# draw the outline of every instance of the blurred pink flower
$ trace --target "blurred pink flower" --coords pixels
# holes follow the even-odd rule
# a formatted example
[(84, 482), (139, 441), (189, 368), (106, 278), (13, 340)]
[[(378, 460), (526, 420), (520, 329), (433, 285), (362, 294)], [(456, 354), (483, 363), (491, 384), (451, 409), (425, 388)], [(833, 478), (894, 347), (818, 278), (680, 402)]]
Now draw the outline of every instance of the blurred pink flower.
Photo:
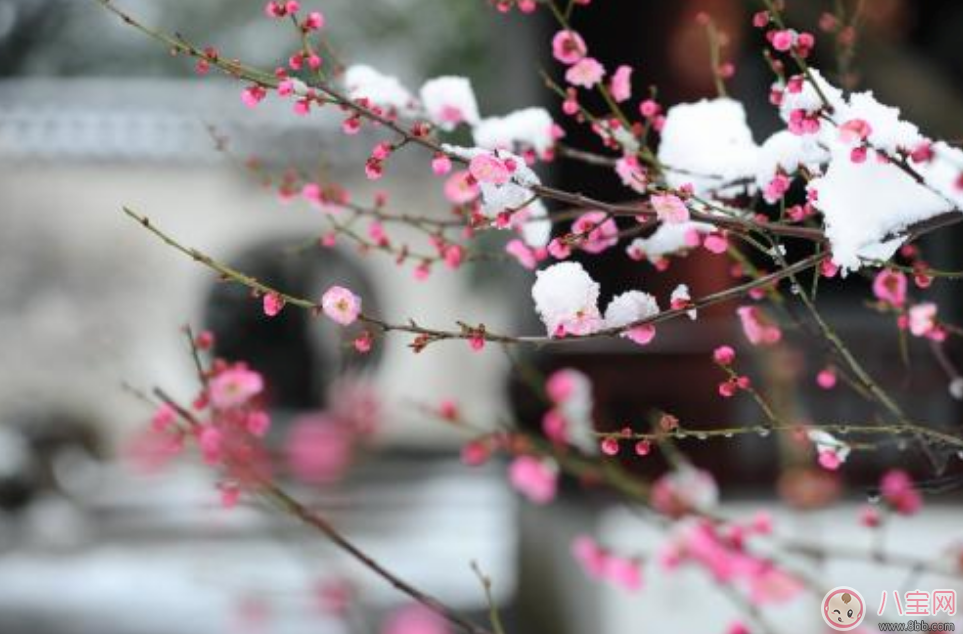
[(395, 610), (387, 617), (380, 630), (380, 634), (451, 634), (451, 630), (447, 621), (442, 617), (421, 604), (412, 604)]
[(253, 397), (261, 393), (264, 387), (264, 382), (261, 374), (249, 369), (243, 362), (228, 367), (212, 377), (209, 383), (210, 399), (214, 406), (220, 409), (227, 409), (243, 405)]
[(901, 272), (888, 269), (883, 269), (875, 276), (873, 284), (873, 293), (879, 300), (896, 307), (900, 307), (904, 305), (906, 299), (907, 287), (907, 280), (905, 275)]
[(557, 469), (553, 462), (526, 455), (515, 458), (509, 467), (509, 480), (513, 487), (532, 502), (538, 504), (545, 504), (553, 500), (556, 494), (557, 486)]
[(285, 446), (285, 451), (288, 467), (295, 478), (308, 484), (326, 484), (339, 480), (351, 465), (354, 452), (354, 443), (351, 431), (337, 419), (325, 414), (315, 414), (298, 417), (293, 421), (287, 435)]

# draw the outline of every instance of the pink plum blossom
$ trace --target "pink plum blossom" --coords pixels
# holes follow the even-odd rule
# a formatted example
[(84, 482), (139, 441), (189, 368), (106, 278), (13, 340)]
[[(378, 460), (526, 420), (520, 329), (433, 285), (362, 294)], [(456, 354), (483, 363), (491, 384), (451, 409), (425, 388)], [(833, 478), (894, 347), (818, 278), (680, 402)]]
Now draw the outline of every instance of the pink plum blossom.
[(554, 499), (556, 494), (558, 473), (556, 465), (547, 459), (542, 459), (527, 455), (523, 455), (514, 459), (509, 467), (509, 481), (516, 490), (535, 504), (546, 504)]
[(932, 302), (925, 302), (913, 306), (909, 309), (908, 316), (908, 324), (911, 334), (918, 337), (926, 337), (935, 340), (941, 340), (946, 336), (938, 325), (936, 318), (938, 308), (936, 304)]
[(242, 101), (244, 105), (250, 108), (256, 107), (266, 96), (267, 92), (262, 86), (254, 85), (244, 89), (241, 94)]
[(568, 83), (574, 86), (579, 86), (588, 89), (593, 87), (601, 81), (604, 76), (605, 72), (604, 66), (594, 58), (586, 57), (581, 59), (573, 65), (566, 71), (565, 78)]
[(639, 193), (645, 193), (647, 185), (647, 174), (644, 168), (641, 166), (637, 157), (631, 154), (627, 154), (617, 159), (615, 166), (615, 170), (623, 185), (630, 188)]
[(580, 398), (584, 395), (584, 391), (591, 387), (585, 374), (572, 368), (563, 368), (552, 373), (546, 381), (545, 388), (548, 397), (554, 404), (562, 404), (574, 398)]
[(550, 336), (556, 337), (587, 334), (599, 329), (603, 323), (597, 303), (600, 290), (599, 286), (588, 274), (580, 264), (572, 262), (562, 262), (537, 272), (536, 280), (532, 288), (532, 294), (537, 310)]
[(572, 553), (574, 558), (581, 566), (590, 579), (599, 581), (603, 579), (606, 574), (608, 554), (594, 539), (587, 535), (581, 535), (576, 537), (572, 544)]
[(478, 198), (480, 191), (476, 183), (467, 170), (459, 170), (451, 174), (446, 180), (444, 186), (444, 195), (452, 204), (461, 205), (469, 203)]
[(179, 434), (162, 433), (152, 428), (143, 428), (126, 443), (122, 449), (122, 457), (126, 463), (139, 473), (148, 474), (156, 474), (166, 467), (183, 451), (184, 445), (183, 436)]
[(922, 497), (914, 485), (912, 478), (904, 470), (894, 469), (885, 473), (880, 482), (880, 493), (884, 501), (898, 513), (904, 515), (913, 515), (922, 508)]
[(479, 466), (485, 464), (491, 456), (492, 452), (491, 448), (488, 443), (482, 440), (473, 440), (466, 443), (462, 448), (460, 455), (462, 463), (468, 466)]
[(287, 465), (293, 476), (302, 482), (310, 484), (321, 484), (333, 482), (341, 478), (352, 462), (354, 444), (350, 429), (339, 420), (327, 415), (314, 414), (297, 417), (292, 423), (287, 433), (284, 448)]
[(760, 308), (753, 306), (744, 306), (737, 309), (737, 314), (740, 319), (743, 330), (748, 340), (754, 345), (772, 345), (778, 343), (782, 337), (781, 329), (767, 318)]
[(513, 239), (508, 242), (505, 247), (505, 252), (512, 256), (526, 269), (533, 270), (538, 266), (538, 258), (534, 250), (527, 245), (520, 239)]
[(177, 419), (177, 412), (171, 405), (165, 402), (160, 404), (155, 411), (151, 419), (151, 428), (157, 432), (164, 432), (174, 425)]
[(492, 154), (488, 153), (481, 153), (472, 158), (469, 164), (469, 171), (476, 180), (481, 183), (488, 183), (494, 185), (503, 185), (509, 181), (511, 177), (511, 173), (505, 162)]
[(888, 269), (883, 269), (875, 276), (872, 287), (874, 295), (881, 301), (886, 303), (894, 307), (901, 307), (905, 304), (907, 289), (907, 277), (901, 272)]
[(577, 235), (584, 236), (579, 244), (581, 249), (589, 253), (595, 254), (603, 252), (618, 243), (618, 228), (614, 219), (610, 218), (604, 211), (594, 211), (583, 214), (572, 223), (572, 233)]
[(653, 194), (650, 199), (651, 204), (659, 219), (664, 222), (672, 224), (680, 224), (686, 222), (690, 219), (690, 213), (684, 202), (677, 196), (673, 194)]
[(358, 319), (361, 309), (361, 299), (349, 290), (340, 286), (332, 286), (323, 294), (321, 302), (322, 309), (325, 315), (337, 323), (344, 326), (350, 325)]
[(769, 182), (766, 186), (763, 193), (764, 199), (771, 204), (775, 203), (782, 199), (790, 187), (791, 181), (785, 174), (777, 173)]
[(303, 24), (305, 29), (311, 31), (318, 30), (324, 27), (325, 21), (324, 15), (318, 11), (311, 11), (305, 19)]
[(772, 45), (777, 51), (784, 52), (789, 51), (795, 42), (795, 33), (790, 30), (780, 30), (772, 34)]
[(617, 102), (621, 103), (630, 99), (632, 91), (631, 85), (632, 67), (625, 65), (621, 65), (616, 70), (612, 76), (610, 87), (610, 91), (613, 99)]
[(631, 592), (639, 590), (642, 586), (641, 564), (640, 560), (610, 555), (606, 561), (605, 575), (608, 580), (615, 585), (627, 591)]
[(613, 553), (599, 545), (596, 540), (587, 535), (579, 535), (573, 540), (571, 550), (574, 558), (589, 578), (595, 581), (604, 581), (628, 591), (635, 591), (642, 588), (641, 562), (637, 559), (620, 556)]
[(226, 368), (211, 378), (209, 382), (210, 399), (213, 405), (220, 409), (227, 409), (245, 404), (253, 397), (261, 393), (264, 388), (264, 381), (260, 374), (250, 369), (244, 364), (239, 363)]
[(410, 604), (391, 613), (381, 627), (380, 634), (452, 634), (451, 628), (446, 620), (434, 611), (420, 604)]
[(587, 49), (584, 41), (580, 35), (576, 32), (571, 30), (562, 30), (555, 34), (552, 41), (552, 49), (555, 59), (567, 65), (574, 64), (583, 58), (587, 53)]
[(872, 132), (872, 128), (870, 124), (863, 119), (856, 118), (847, 121), (839, 126), (839, 138), (844, 144), (851, 145), (865, 141)]
[(715, 232), (707, 235), (704, 239), (702, 244), (705, 249), (711, 253), (718, 255), (725, 253), (728, 250), (729, 244), (727, 236), (723, 233), (719, 232)]

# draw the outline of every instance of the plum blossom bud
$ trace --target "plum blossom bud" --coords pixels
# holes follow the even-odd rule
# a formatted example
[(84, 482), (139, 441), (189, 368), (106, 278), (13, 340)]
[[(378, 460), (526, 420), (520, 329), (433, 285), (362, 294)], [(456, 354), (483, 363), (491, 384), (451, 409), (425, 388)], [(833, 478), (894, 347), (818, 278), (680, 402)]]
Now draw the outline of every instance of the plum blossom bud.
[(757, 28), (764, 28), (769, 25), (770, 17), (768, 11), (759, 11), (753, 15), (752, 22), (753, 26)]
[(220, 498), (222, 507), (226, 509), (233, 509), (237, 504), (240, 497), (240, 488), (235, 483), (221, 483), (217, 485), (220, 492)]
[(259, 85), (253, 85), (244, 89), (241, 94), (241, 98), (244, 105), (250, 108), (256, 107), (266, 96), (266, 89)]
[(432, 158), (431, 165), (433, 173), (439, 176), (446, 175), (451, 171), (452, 165), (450, 158), (447, 155), (439, 153)]
[(724, 366), (728, 366), (732, 364), (736, 356), (735, 350), (731, 347), (727, 345), (723, 345), (716, 348), (713, 354), (713, 360), (718, 364)]
[(827, 390), (834, 388), (837, 382), (837, 376), (835, 370), (832, 368), (827, 368), (822, 370), (817, 374), (816, 381), (820, 388)]
[(309, 13), (304, 22), (304, 29), (310, 31), (322, 29), (325, 23), (324, 15), (318, 11), (314, 11)]
[(839, 135), (840, 141), (847, 145), (851, 145), (865, 141), (872, 132), (872, 128), (870, 124), (863, 119), (857, 118), (848, 120), (839, 127)]
[(792, 47), (795, 40), (795, 34), (790, 30), (780, 30), (772, 33), (771, 44), (776, 50), (782, 52), (788, 52)]
[(618, 454), (620, 449), (618, 440), (615, 438), (610, 436), (602, 439), (600, 443), (600, 448), (603, 454), (610, 456), (614, 456)]
[(703, 247), (710, 252), (717, 255), (725, 253), (728, 249), (728, 239), (724, 233), (712, 233), (707, 235), (703, 241)]
[(859, 515), (859, 523), (863, 526), (869, 528), (876, 528), (880, 526), (881, 522), (881, 515), (878, 509), (874, 506), (867, 505), (862, 508)]
[(654, 117), (660, 113), (661, 109), (660, 105), (655, 101), (651, 99), (647, 99), (642, 102), (639, 107), (640, 114), (647, 119)]
[(362, 354), (366, 354), (371, 351), (373, 341), (373, 337), (370, 331), (365, 330), (353, 340), (353, 345), (356, 351)]
[(912, 515), (919, 511), (922, 506), (922, 498), (908, 473), (898, 469), (893, 469), (884, 474), (880, 482), (880, 492), (883, 499), (893, 510), (902, 515)]
[(263, 309), (265, 314), (269, 317), (273, 317), (280, 313), (285, 304), (284, 299), (277, 293), (272, 292), (264, 295), (263, 298)]
[(491, 449), (488, 443), (483, 440), (474, 440), (468, 442), (462, 447), (461, 454), (461, 462), (468, 466), (480, 466), (486, 463), (491, 455)]

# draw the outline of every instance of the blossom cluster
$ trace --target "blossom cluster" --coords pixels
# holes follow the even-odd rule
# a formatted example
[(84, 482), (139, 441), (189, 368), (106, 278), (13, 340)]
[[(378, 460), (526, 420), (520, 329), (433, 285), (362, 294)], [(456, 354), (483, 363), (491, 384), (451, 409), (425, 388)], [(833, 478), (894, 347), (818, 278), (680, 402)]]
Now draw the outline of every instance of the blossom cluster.
[[(473, 349), (612, 337), (645, 347), (656, 338), (656, 325), (676, 318), (689, 327), (710, 306), (725, 306), (742, 334), (726, 342), (718, 329), (699, 363), (714, 364), (720, 380), (705, 399), (745, 399), (762, 423), (708, 428), (656, 408), (629, 422), (604, 420), (604, 402), (586, 371), (566, 366), (543, 376), (513, 357), (543, 408), (535, 424), (474, 424), (453, 400), (422, 410), (471, 436), (460, 451), (466, 466), (480, 466), (503, 454), (506, 481), (528, 503), (547, 506), (566, 492), (566, 476), (583, 491), (609, 491), (652, 509), (666, 538), (655, 554), (623, 554), (585, 533), (572, 543), (572, 556), (591, 580), (633, 591), (643, 588), (643, 566), (659, 565), (661, 574), (692, 566), (746, 600), (752, 611), (793, 600), (812, 588), (757, 544), (779, 545), (781, 537), (768, 513), (737, 520), (722, 513), (717, 478), (684, 453), (685, 442), (740, 436), (779, 437), (795, 461), (776, 487), (790, 505), (809, 509), (834, 500), (859, 453), (898, 438), (898, 446), (963, 449), (963, 439), (911, 422), (898, 402), (858, 359), (815, 306), (821, 280), (848, 276), (872, 279), (868, 308), (895, 321), (895, 331), (924, 341), (963, 399), (963, 379), (942, 345), (961, 330), (924, 293), (941, 273), (931, 268), (915, 238), (957, 219), (963, 206), (963, 150), (926, 136), (896, 108), (880, 102), (872, 92), (837, 87), (809, 63), (817, 37), (786, 25), (779, 1), (753, 16), (752, 25), (762, 31), (773, 78), (766, 95), (783, 128), (757, 142), (745, 107), (724, 89), (737, 68), (722, 56), (725, 40), (708, 14), (696, 18), (707, 31), (718, 95), (689, 103), (661, 104), (656, 88), (639, 92), (641, 69), (599, 58), (570, 18), (591, 1), (492, 0), (498, 12), (529, 14), (547, 7), (559, 28), (543, 45), (559, 66), (544, 79), (560, 100), (560, 121), (538, 106), (486, 117), (469, 78), (452, 73), (428, 79), (416, 89), (368, 64), (341, 64), (326, 45), (327, 20), (321, 12), (303, 10), (299, 2), (271, 0), (264, 15), (296, 27), (298, 48), (271, 72), (220, 59), (215, 49), (178, 44), (176, 50), (194, 56), (201, 75), (216, 67), (246, 82), (240, 97), (251, 108), (271, 97), (287, 101), (296, 116), (333, 111), (344, 136), (379, 135), (362, 167), (366, 179), (379, 181), (398, 152), (422, 151), (426, 177), (437, 185), (452, 214), (443, 218), (397, 211), (387, 192), (378, 191), (371, 205), (359, 202), (344, 184), (307, 179), (293, 168), (271, 182), (283, 202), (301, 199), (328, 225), (318, 244), (329, 249), (349, 240), (362, 253), (384, 253), (399, 265), (415, 260), (414, 277), (427, 280), (435, 262), (454, 272), (469, 262), (505, 261), (523, 267), (543, 335), (511, 335), (460, 318), (447, 328), (376, 315), (352, 289), (335, 283), (314, 299), (293, 296), (181, 247), (229, 281), (249, 287), (268, 319), (294, 308), (308, 309), (347, 330), (357, 353), (370, 352), (376, 335), (407, 336), (415, 353), (443, 340), (461, 340)], [(205, 462), (217, 468), (223, 503), (231, 507), (243, 492), (273, 481), (277, 466), (268, 459), (271, 393), (265, 377), (242, 361), (201, 363), (214, 338), (206, 333), (192, 342), (198, 361), (200, 391), (186, 409), (165, 398), (152, 418), (151, 441), (163, 461), (194, 439)], [(287, 431), (282, 472), (312, 486), (335, 483), (346, 473), (380, 418), (376, 397), (337, 386), (348, 405), (298, 417)], [(778, 401), (757, 374), (787, 372), (755, 367), (812, 332), (821, 345), (807, 346), (818, 359), (811, 375), (820, 390), (852, 390), (875, 408), (873, 420), (856, 426), (810, 419)], [(702, 289), (703, 279), (646, 288), (636, 282), (603, 294), (592, 259), (602, 253), (628, 259), (653, 276), (667, 270), (676, 258), (700, 252), (699, 267), (715, 266), (733, 282), (729, 289)], [(862, 526), (879, 530), (890, 517), (915, 515), (923, 506), (920, 488), (908, 470), (886, 468), (878, 483), (878, 500), (860, 513)], [(553, 160), (582, 161), (607, 171), (624, 189), (625, 202), (610, 202), (548, 185), (538, 173)], [(440, 631), (452, 613), (409, 588), (408, 594), (431, 609), (401, 611), (389, 619), (387, 632)], [(841, 11), (819, 21), (845, 55), (853, 49), (857, 20)], [(591, 151), (564, 145), (569, 126), (586, 126), (600, 146)], [(508, 234), (495, 252), (474, 238), (491, 230)], [(649, 480), (624, 465), (650, 457), (647, 467), (662, 469)], [(402, 225), (428, 246), (413, 246), (392, 232)], [(130, 214), (169, 244), (180, 245), (137, 214)], [(363, 556), (358, 559), (385, 577), (384, 569)], [(750, 631), (738, 621), (729, 634)]]

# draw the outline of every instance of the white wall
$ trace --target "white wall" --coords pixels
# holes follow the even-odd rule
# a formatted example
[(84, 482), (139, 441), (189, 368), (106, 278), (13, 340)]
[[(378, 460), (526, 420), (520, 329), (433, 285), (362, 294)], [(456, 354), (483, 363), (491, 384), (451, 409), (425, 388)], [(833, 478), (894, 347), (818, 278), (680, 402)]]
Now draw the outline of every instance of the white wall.
[[(164, 245), (121, 213), (121, 205), (131, 206), (188, 244), (223, 260), (270, 236), (318, 235), (324, 225), (318, 213), (299, 203), (283, 207), (236, 170), (220, 165), (136, 165), (112, 163), (56, 163), (10, 160), (0, 163), (0, 363), (0, 414), (35, 404), (56, 404), (71, 411), (88, 412), (117, 433), (143, 421), (145, 408), (120, 389), (122, 380), (144, 388), (159, 384), (184, 395), (193, 390), (190, 367), (179, 329), (183, 323), (199, 323), (203, 298), (215, 277), (207, 270)], [(456, 397), (477, 420), (490, 422), (503, 407), (502, 378), (504, 359), (496, 349), (470, 355), (465, 343), (442, 343), (417, 356), (407, 349), (405, 337), (391, 337), (376, 381), (391, 404), (387, 434), (398, 440), (434, 440), (446, 436), (444, 427), (410, 414), (399, 402)], [(463, 273), (437, 269), (428, 284), (414, 281), (410, 268), (399, 269), (381, 253), (366, 257), (386, 318), (401, 321), (412, 317), (426, 324), (455, 328), (455, 317), (483, 321), (494, 329), (509, 326), (512, 302), (472, 290)], [(414, 188), (402, 162), (379, 186), (389, 189), (399, 208), (418, 213), (447, 213), (437, 188)], [(357, 196), (370, 199), (370, 188), (362, 179)], [(317, 329), (335, 328), (328, 320), (318, 319)], [(260, 311), (259, 303), (252, 301), (250, 311)]]

